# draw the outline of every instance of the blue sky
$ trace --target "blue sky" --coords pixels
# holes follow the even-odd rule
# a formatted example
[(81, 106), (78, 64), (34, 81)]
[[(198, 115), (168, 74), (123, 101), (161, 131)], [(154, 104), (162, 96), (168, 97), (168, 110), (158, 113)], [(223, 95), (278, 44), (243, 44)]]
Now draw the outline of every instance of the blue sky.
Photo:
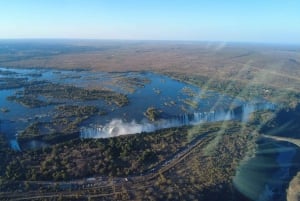
[(279, 43), (300, 43), (300, 0), (295, 0), (0, 0), (0, 38), (57, 38), (122, 39), (177, 40), (220, 41), (270, 42)]

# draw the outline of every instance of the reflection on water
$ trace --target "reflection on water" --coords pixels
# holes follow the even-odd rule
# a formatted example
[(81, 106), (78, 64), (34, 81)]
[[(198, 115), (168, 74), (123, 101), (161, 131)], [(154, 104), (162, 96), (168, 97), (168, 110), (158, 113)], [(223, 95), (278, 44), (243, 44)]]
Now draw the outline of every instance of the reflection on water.
[(145, 120), (139, 123), (135, 121), (125, 122), (120, 119), (114, 119), (110, 122), (106, 124), (102, 125), (92, 125), (88, 127), (82, 127), (80, 134), (81, 138), (107, 138), (121, 135), (141, 133), (142, 132), (150, 132), (161, 129), (165, 128), (178, 127), (188, 125), (195, 125), (200, 123), (209, 122), (213, 122), (230, 120), (247, 121), (251, 113), (258, 110), (274, 109), (275, 105), (268, 103), (255, 103), (248, 103), (240, 106), (234, 109), (222, 110), (206, 112), (195, 112), (188, 114), (177, 115), (172, 117), (167, 118), (152, 122)]
[(10, 140), (10, 146), (11, 146), (13, 150), (20, 151), (21, 151), (21, 149), (17, 141), (15, 140)]
[[(0, 77), (0, 108), (8, 109), (9, 112), (1, 112), (0, 121), (0, 132), (4, 132), (9, 140), (15, 140), (17, 134), (33, 123), (38, 122), (52, 122), (55, 115), (55, 105), (50, 105), (33, 108), (25, 107), (15, 102), (7, 100), (7, 97), (23, 92), (22, 85), (16, 87), (6, 88), (5, 79), (10, 78), (14, 79), (19, 78), (26, 81), (45, 81), (60, 84), (92, 89), (99, 88), (104, 88), (127, 94), (129, 100), (129, 104), (120, 108), (114, 105), (110, 105), (101, 100), (91, 100), (87, 101), (73, 100), (56, 100), (52, 98), (51, 101), (67, 105), (92, 105), (99, 108), (103, 108), (107, 111), (107, 115), (94, 115), (81, 124), (81, 133), (82, 137), (106, 137), (124, 134), (129, 134), (152, 131), (157, 129), (177, 126), (197, 124), (203, 122), (209, 122), (235, 119), (236, 120), (247, 121), (249, 114), (256, 110), (265, 109), (273, 109), (274, 105), (265, 102), (257, 103), (247, 103), (241, 100), (214, 92), (210, 91), (204, 91), (192, 85), (175, 80), (165, 76), (149, 72), (110, 73), (69, 70), (37, 69), (12, 69), (0, 68), (0, 74), (3, 79), (2, 81)], [(144, 114), (150, 106), (162, 111), (158, 121), (154, 122), (147, 121)], [(41, 96), (40, 100), (47, 101), (47, 97)]]
[(245, 195), (252, 200), (257, 201), (261, 201), (286, 200), (286, 191), (289, 182), (293, 176), (292, 174), (292, 168), (299, 168), (299, 164), (293, 163), (293, 159), (297, 151), (300, 151), (297, 147), (285, 142), (279, 142), (269, 139), (262, 139), (257, 143), (258, 147), (254, 157), (251, 158), (244, 162), (239, 169), (234, 178), (234, 183), (237, 189)]
[[(98, 72), (63, 70), (59, 71), (51, 69), (44, 70), (38, 69), (10, 69), (0, 68), (0, 86), (4, 87), (0, 89), (0, 108), (6, 108), (8, 112), (0, 112), (0, 131), (6, 135), (12, 148), (21, 151), (15, 135), (34, 122), (51, 122), (55, 113), (55, 106), (51, 105), (34, 108), (27, 108), (17, 103), (7, 100), (7, 97), (22, 92), (22, 86), (14, 88), (6, 88), (4, 78), (25, 78), (29, 81), (43, 81), (92, 89), (103, 88), (126, 94), (129, 99), (129, 104), (120, 108), (116, 106), (107, 104), (100, 100), (84, 101), (76, 100), (64, 100), (63, 105), (92, 105), (107, 110), (107, 115), (94, 115), (81, 124), (80, 132), (82, 138), (104, 138), (121, 135), (155, 131), (159, 129), (187, 125), (194, 125), (199, 123), (229, 120), (248, 121), (250, 114), (255, 111), (268, 109), (275, 110), (274, 105), (263, 101), (247, 102), (211, 91), (204, 91), (192, 85), (174, 80), (166, 76), (148, 72), (108, 73)], [(286, 183), (291, 177), (290, 173), (291, 161), (296, 152), (295, 148), (282, 143), (274, 143), (270, 140), (263, 140), (258, 143), (258, 150), (255, 156), (244, 163), (234, 178), (235, 185), (240, 191), (252, 200), (281, 200), (285, 191)], [(151, 122), (145, 119), (144, 112), (150, 107), (156, 108), (162, 112), (157, 121)], [(47, 145), (42, 142), (37, 141), (29, 142), (29, 147), (42, 147)], [(142, 84), (132, 85), (135, 80), (148, 80)], [(47, 97), (38, 97), (42, 99)]]

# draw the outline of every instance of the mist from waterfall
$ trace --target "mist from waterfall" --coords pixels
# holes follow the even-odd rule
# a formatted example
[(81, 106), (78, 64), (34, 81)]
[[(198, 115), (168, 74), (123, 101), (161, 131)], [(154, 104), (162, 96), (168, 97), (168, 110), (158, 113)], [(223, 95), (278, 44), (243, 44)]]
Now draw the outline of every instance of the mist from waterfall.
[(274, 106), (269, 104), (262, 105), (254, 104), (245, 104), (241, 106), (231, 110), (223, 110), (207, 112), (196, 112), (189, 114), (184, 114), (175, 116), (168, 119), (161, 119), (155, 122), (151, 122), (145, 119), (138, 123), (137, 121), (126, 122), (120, 119), (113, 119), (108, 123), (104, 125), (91, 125), (87, 127), (82, 127), (80, 131), (80, 138), (106, 138), (118, 136), (122, 135), (135, 134), (146, 132), (152, 132), (156, 130), (167, 128), (184, 126), (189, 125), (195, 125), (200, 123), (209, 122), (226, 121), (231, 120), (248, 121), (249, 115), (253, 112), (259, 109), (273, 109)]

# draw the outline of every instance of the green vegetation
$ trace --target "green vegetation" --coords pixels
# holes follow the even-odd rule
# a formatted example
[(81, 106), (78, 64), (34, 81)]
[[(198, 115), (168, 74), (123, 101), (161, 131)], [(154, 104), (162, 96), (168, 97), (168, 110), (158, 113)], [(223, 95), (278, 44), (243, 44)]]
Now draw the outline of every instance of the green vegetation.
[(15, 75), (18, 73), (7, 70), (1, 70), (0, 68), (0, 75), (6, 76)]
[(9, 77), (0, 77), (0, 90), (10, 89), (14, 89), (23, 87), (31, 85), (40, 84), (44, 82), (38, 81), (28, 81), (28, 79), (27, 78)]
[[(142, 190), (135, 194), (135, 196), (140, 196), (139, 199), (144, 200), (220, 200), (220, 196), (224, 200), (232, 200), (233, 194), (238, 201), (241, 197), (234, 189), (232, 185), (232, 178), (234, 175), (238, 164), (251, 148), (251, 145), (255, 143), (256, 136), (251, 134), (252, 130), (251, 127), (246, 127), (241, 133), (241, 128), (239, 124), (231, 123), (223, 123), (226, 129), (218, 131), (218, 135), (214, 135), (207, 138), (190, 152), (187, 156), (176, 165), (167, 170), (160, 173), (159, 177), (155, 179), (150, 187), (145, 187), (143, 195)], [(204, 152), (205, 147), (217, 136), (221, 139), (213, 151), (208, 157)]]
[(183, 93), (190, 97), (196, 97), (197, 96), (196, 92), (189, 87), (183, 87), (181, 91)]
[(182, 101), (184, 102), (184, 103), (189, 106), (195, 109), (198, 108), (198, 102), (194, 100), (188, 99), (186, 99)]
[(49, 101), (43, 101), (36, 98), (36, 96), (32, 95), (28, 95), (24, 96), (11, 96), (7, 97), (7, 100), (12, 101), (14, 101), (26, 107), (30, 108), (41, 107), (48, 106), (53, 104), (57, 104), (57, 103)]
[(0, 133), (0, 156), (1, 160), (0, 167), (0, 184), (1, 182), (2, 184), (6, 166), (8, 161), (11, 160), (11, 155), (14, 154), (10, 148), (8, 144), (6, 139), (4, 138), (4, 134), (2, 133)]
[[(42, 83), (33, 85), (25, 86), (24, 91), (15, 96), (8, 97), (9, 100), (13, 100), (18, 102), (28, 107), (36, 107), (45, 106), (54, 102), (52, 100), (58, 101), (58, 100), (62, 101), (67, 100), (79, 100), (83, 101), (103, 99), (109, 104), (115, 104), (120, 107), (124, 106), (124, 105), (128, 104), (128, 100), (126, 96), (122, 94), (119, 94), (115, 92), (107, 90), (90, 90), (77, 87), (73, 86), (63, 85), (51, 83)], [(42, 97), (48, 101), (41, 100), (38, 98)]]
[[(223, 79), (213, 80), (208, 77), (200, 75), (189, 75), (182, 73), (167, 72), (165, 74), (175, 79), (189, 83), (195, 85), (199, 87), (203, 90), (213, 90), (230, 95), (234, 97), (238, 97), (243, 98), (247, 100), (253, 100), (257, 98), (259, 99), (263, 98), (272, 102), (280, 104), (286, 106), (294, 107), (300, 100), (300, 93), (296, 91), (285, 89), (276, 88), (265, 84), (248, 83), (237, 80), (231, 79), (233, 80)], [(185, 89), (184, 92), (186, 93), (190, 91)]]
[[(40, 107), (52, 104), (69, 104), (55, 107), (56, 115), (47, 122), (35, 122), (18, 137), (22, 140), (42, 139), (54, 145), (36, 150), (26, 150), (22, 152), (12, 152), (0, 133), (0, 200), (23, 198), (39, 200), (187, 200), (223, 200), (243, 200), (236, 196), (232, 183), (232, 178), (240, 161), (255, 148), (255, 142), (257, 135), (252, 133), (261, 126), (261, 132), (273, 135), (296, 137), (299, 130), (299, 70), (299, 47), (278, 47), (270, 46), (258, 47), (230, 44), (218, 49), (217, 44), (201, 43), (197, 44), (157, 43), (131, 43), (83, 41), (75, 45), (67, 44), (51, 44), (31, 43), (25, 47), (22, 42), (4, 43), (1, 54), (1, 65), (16, 67), (42, 67), (46, 64), (50, 67), (74, 69), (78, 67), (100, 71), (111, 71), (148, 70), (163, 72), (179, 80), (199, 86), (203, 90), (213, 90), (236, 97), (252, 100), (264, 98), (287, 108), (281, 109), (276, 115), (270, 111), (257, 112), (252, 115), (251, 126), (232, 122), (224, 122), (188, 127), (167, 129), (148, 134), (133, 135), (107, 139), (87, 140), (73, 139), (78, 133), (78, 125), (92, 115), (103, 112), (97, 108), (86, 106), (73, 106), (72, 103), (90, 100), (102, 100), (111, 105), (124, 106), (129, 102), (125, 95), (105, 90), (94, 90), (52, 83), (32, 81), (18, 77), (14, 78), (0, 77), (0, 90), (5, 89), (25, 88), (8, 99), (30, 107)], [(111, 85), (121, 85), (121, 89), (130, 93), (148, 82), (135, 77), (129, 78), (117, 75)], [(191, 89), (182, 89), (189, 98), (184, 104), (166, 101), (165, 104), (171, 107), (176, 104), (185, 112), (187, 105), (197, 107), (192, 101), (196, 95)], [(93, 177), (99, 175), (106, 179), (100, 186), (92, 187), (86, 181), (87, 177)], [(148, 108), (145, 114), (152, 122), (159, 118), (160, 112), (154, 108)], [(186, 153), (161, 168), (160, 165), (181, 151), (188, 149)], [(73, 182), (78, 186), (69, 186), (64, 182), (54, 182), (50, 180), (61, 181), (75, 178), (81, 179)], [(5, 76), (13, 73), (1, 69), (0, 74)], [(206, 135), (197, 142), (193, 144), (198, 137)], [(61, 79), (80, 77), (65, 77), (62, 74)], [(39, 73), (28, 76), (38, 77)], [(155, 172), (150, 170), (159, 166)], [(161, 93), (155, 88), (154, 93)], [(70, 136), (73, 141), (67, 141)], [(2, 113), (7, 111), (2, 108)]]
[[(224, 123), (209, 123), (196, 126), (167, 129), (145, 134), (122, 136), (115, 138), (92, 140), (82, 140), (78, 139), (41, 149), (21, 152), (8, 152), (6, 163), (0, 164), (4, 172), (1, 176), (1, 190), (17, 191), (21, 188), (27, 191), (39, 189), (39, 194), (60, 191), (64, 191), (65, 187), (61, 183), (58, 187), (55, 183), (50, 185), (44, 184), (40, 180), (72, 180), (76, 178), (83, 178), (99, 176), (110, 177), (120, 176), (133, 178), (127, 183), (117, 183), (115, 193), (107, 200), (121, 199), (126, 195), (128, 199), (137, 200), (180, 200), (192, 198), (197, 199), (207, 199), (211, 196), (216, 200), (220, 195), (227, 196), (232, 195), (231, 179), (234, 174), (239, 162), (253, 147), (256, 136), (252, 134), (252, 128), (248, 126), (243, 126), (236, 122), (228, 122)], [(104, 186), (85, 190), (77, 187), (66, 187), (75, 190), (71, 197), (79, 197), (84, 196), (86, 191), (90, 194), (105, 194), (110, 192), (109, 186)], [(213, 151), (207, 156), (203, 150), (218, 136), (220, 140)], [(171, 159), (174, 155), (184, 150), (190, 144), (190, 150), (172, 161), (169, 165), (161, 166), (161, 162)], [(140, 174), (146, 174), (143, 180), (138, 180)], [(160, 167), (156, 172), (152, 173), (151, 168)], [(17, 187), (14, 181), (18, 181), (20, 185)]]
[(161, 111), (153, 107), (149, 107), (144, 114), (150, 121), (156, 121), (158, 119), (161, 112)]
[(55, 108), (55, 114), (51, 122), (35, 122), (30, 125), (22, 132), (18, 135), (18, 139), (21, 145), (31, 141), (31, 140), (36, 139), (51, 144), (59, 143), (65, 141), (79, 137), (79, 125), (85, 120), (94, 115), (98, 113), (99, 114), (98, 108), (94, 106), (86, 106), (60, 105)]
[(145, 86), (146, 84), (150, 83), (150, 80), (146, 78), (138, 77), (133, 77), (121, 76), (119, 77), (114, 77), (112, 81), (113, 85), (116, 86), (120, 87), (124, 90), (130, 93), (134, 93), (135, 92), (137, 88), (141, 88)]
[[(45, 159), (54, 157), (59, 161), (66, 161), (61, 163), (61, 169), (69, 167), (75, 168), (81, 168), (78, 166), (74, 166), (67, 163), (78, 163), (77, 165), (83, 163), (84, 166), (90, 166), (89, 168), (81, 170), (82, 174), (72, 172), (73, 171), (66, 171), (71, 174), (69, 178), (79, 178), (83, 176), (96, 174), (103, 175), (109, 175), (114, 176), (119, 175), (138, 174), (150, 169), (158, 163), (166, 159), (185, 146), (198, 136), (207, 132), (216, 132), (218, 124), (211, 125), (209, 124), (205, 124), (194, 128), (188, 127), (166, 129), (152, 133), (147, 133), (136, 135), (121, 136), (115, 138), (92, 140), (94, 139), (88, 139), (82, 140), (78, 139), (68, 142), (63, 143), (40, 150), (28, 150), (21, 153), (16, 153), (21, 160), (31, 161), (35, 164), (37, 162), (41, 163), (45, 162)], [(39, 173), (45, 180), (46, 178), (42, 172)], [(28, 167), (28, 169), (32, 169), (34, 167)]]
[(164, 102), (164, 104), (165, 106), (172, 107), (176, 105), (176, 102), (174, 100), (170, 100), (172, 101)]
[[(18, 179), (35, 180), (67, 180), (95, 175), (123, 176), (143, 173), (156, 165), (160, 162), (171, 156), (177, 151), (187, 145), (189, 139), (187, 138), (188, 127), (180, 128), (167, 129), (153, 133), (136, 135), (122, 136), (114, 138), (96, 140), (92, 139), (81, 140), (77, 139), (49, 147), (40, 150), (26, 151), (16, 154), (7, 165), (7, 169), (14, 170), (6, 173), (6, 179), (20, 180)], [(16, 164), (25, 164), (23, 168), (19, 170), (14, 168)], [(17, 170), (19, 177), (15, 176)]]
[(55, 113), (54, 117), (55, 119), (68, 118), (87, 117), (94, 114), (99, 111), (98, 110), (97, 107), (93, 106), (87, 106), (69, 105), (60, 105), (55, 108), (57, 112)]
[(8, 110), (10, 109), (4, 107), (0, 108), (0, 111), (4, 113), (6, 113), (10, 111)]

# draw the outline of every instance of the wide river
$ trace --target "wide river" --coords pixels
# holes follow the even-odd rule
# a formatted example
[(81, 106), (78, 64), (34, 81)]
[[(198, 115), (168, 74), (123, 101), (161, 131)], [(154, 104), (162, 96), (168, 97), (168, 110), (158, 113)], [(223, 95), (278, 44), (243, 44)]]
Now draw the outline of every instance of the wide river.
[[(53, 100), (65, 105), (92, 105), (105, 110), (105, 115), (96, 114), (83, 122), (78, 129), (82, 138), (104, 138), (121, 135), (153, 131), (159, 129), (177, 126), (198, 124), (204, 122), (211, 122), (229, 120), (247, 121), (251, 113), (258, 110), (275, 109), (274, 104), (261, 100), (256, 100), (249, 102), (212, 91), (204, 91), (192, 85), (178, 81), (160, 74), (149, 72), (108, 73), (72, 70), (38, 69), (16, 69), (0, 67), (0, 131), (11, 143), (12, 149), (19, 150), (17, 135), (28, 126), (35, 122), (51, 122), (55, 113), (55, 105), (51, 105), (33, 108), (26, 107), (16, 102), (8, 100), (7, 97), (19, 94), (24, 90), (22, 86), (13, 86), (8, 80), (13, 79), (23, 79), (27, 82), (34, 81), (45, 81), (65, 85), (70, 85), (86, 89), (107, 89), (127, 95), (130, 104), (121, 107), (109, 104), (102, 100), (83, 101), (77, 100)], [(272, 200), (275, 196), (278, 201), (284, 199), (286, 185), (293, 175), (289, 175), (291, 168), (296, 165), (291, 163), (298, 149), (286, 143), (275, 143), (271, 139), (265, 139), (258, 142), (257, 153), (250, 159), (244, 162), (237, 173), (234, 181), (239, 190), (253, 200)], [(145, 113), (150, 106), (160, 111), (159, 119), (151, 121), (146, 118)], [(38, 97), (45, 101), (48, 97)]]
[[(0, 68), (0, 131), (6, 135), (9, 139), (14, 140), (17, 134), (34, 122), (50, 122), (55, 114), (55, 107), (58, 105), (50, 105), (39, 107), (30, 108), (13, 101), (6, 99), (10, 96), (18, 94), (22, 94), (22, 86), (7, 85), (9, 79), (26, 79), (25, 83), (32, 81), (45, 81), (65, 85), (70, 85), (87, 89), (107, 89), (127, 95), (129, 100), (129, 104), (122, 107), (105, 103), (103, 100), (91, 100), (87, 101), (73, 100), (56, 100), (52, 98), (51, 101), (58, 102), (62, 105), (92, 105), (106, 110), (106, 115), (94, 115), (80, 125), (81, 137), (109, 137), (122, 134), (130, 134), (168, 127), (195, 124), (209, 121), (236, 120), (247, 121), (250, 114), (254, 111), (264, 109), (273, 109), (275, 105), (263, 101), (247, 102), (211, 91), (204, 91), (192, 85), (178, 81), (166, 76), (149, 72), (110, 73), (70, 70), (40, 69), (12, 69)], [(148, 107), (153, 107), (160, 111), (159, 118), (154, 122), (147, 120), (145, 113)], [(127, 132), (122, 126), (133, 128)], [(39, 99), (47, 101), (47, 97), (40, 96)], [(107, 133), (106, 128), (113, 132)], [(133, 83), (132, 80), (139, 80)], [(119, 127), (114, 129), (111, 127)]]

